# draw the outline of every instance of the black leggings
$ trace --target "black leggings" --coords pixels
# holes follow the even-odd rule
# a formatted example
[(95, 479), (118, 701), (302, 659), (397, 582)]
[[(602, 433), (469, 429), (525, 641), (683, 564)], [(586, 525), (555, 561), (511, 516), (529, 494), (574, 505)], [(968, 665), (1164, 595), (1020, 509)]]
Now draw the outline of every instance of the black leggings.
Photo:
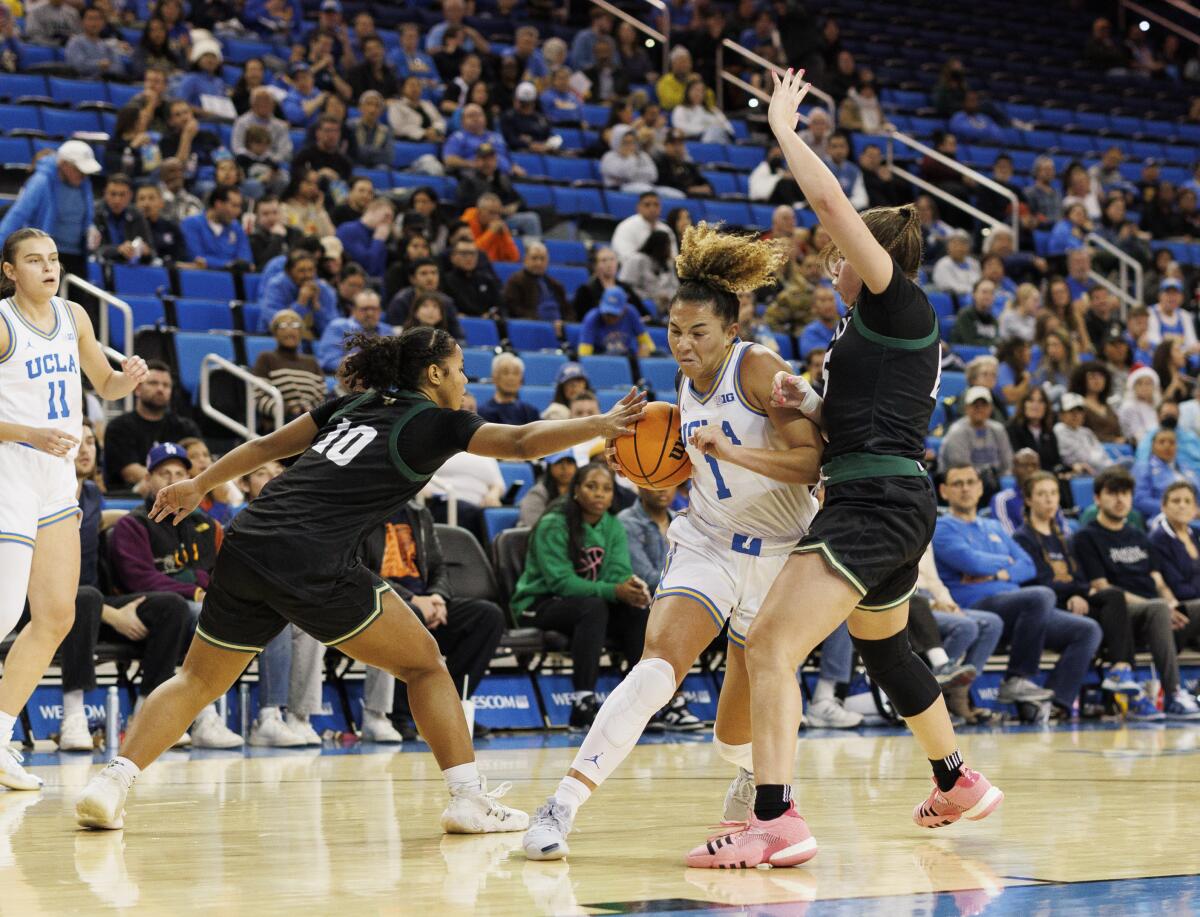
[(549, 596), (539, 600), (525, 615), (525, 619), (540, 629), (562, 633), (570, 637), (573, 668), (573, 686), (576, 691), (594, 691), (598, 679), (600, 659), (607, 635), (632, 666), (639, 660), (642, 653), (649, 609), (632, 607), (620, 602), (609, 602), (597, 597), (561, 597)]
[(1133, 626), (1123, 591), (1113, 586), (1099, 591), (1087, 597), (1089, 609), (1088, 615), (1100, 624), (1103, 634), (1101, 656), (1109, 663), (1125, 662), (1133, 666), (1135, 648)]

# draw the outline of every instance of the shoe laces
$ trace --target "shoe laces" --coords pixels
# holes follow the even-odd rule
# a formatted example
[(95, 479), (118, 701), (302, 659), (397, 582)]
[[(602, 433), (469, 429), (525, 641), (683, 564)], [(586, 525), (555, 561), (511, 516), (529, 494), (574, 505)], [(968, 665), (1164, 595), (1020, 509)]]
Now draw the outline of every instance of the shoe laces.
[(10, 746), (4, 746), (4, 749), (16, 764), (21, 765), (24, 761), (23, 755), (18, 751)]
[(723, 821), (718, 825), (710, 826), (708, 830), (715, 833), (709, 835), (708, 840), (711, 841), (721, 837), (726, 837), (741, 833), (749, 829), (749, 821)]
[(568, 808), (560, 803), (552, 796), (547, 798), (546, 803), (535, 811), (533, 820), (535, 824), (549, 825), (564, 834), (568, 833), (571, 829), (571, 823), (572, 819)]

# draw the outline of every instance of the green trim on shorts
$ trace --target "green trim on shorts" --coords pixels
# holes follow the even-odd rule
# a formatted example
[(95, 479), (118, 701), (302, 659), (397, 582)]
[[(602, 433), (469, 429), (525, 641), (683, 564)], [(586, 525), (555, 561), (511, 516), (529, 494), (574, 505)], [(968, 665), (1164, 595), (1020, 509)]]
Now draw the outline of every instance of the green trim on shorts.
[(374, 608), (370, 615), (352, 630), (344, 635), (329, 641), (323, 641), (323, 645), (327, 647), (335, 646), (356, 636), (362, 632), (382, 614), (382, 595), (393, 590), (387, 583), (378, 583), (374, 590)]
[(231, 643), (219, 640), (206, 633), (198, 626), (195, 631), (196, 636), (213, 646), (221, 649), (252, 654), (258, 654), (263, 652), (265, 648)]
[(929, 473), (920, 462), (899, 456), (859, 452), (839, 456), (822, 465), (821, 476), (827, 486), (868, 478), (887, 477), (924, 477)]
[(910, 600), (916, 589), (915, 585), (902, 597), (885, 605), (873, 606), (859, 605), (855, 608), (862, 610), (872, 612), (881, 612), (890, 610), (899, 606)]
[(865, 596), (869, 591), (853, 573), (839, 561), (825, 542), (819, 542), (814, 544), (800, 545), (792, 550), (792, 555), (810, 553), (819, 551), (828, 565), (837, 573), (847, 580), (850, 585)]
[(939, 340), (939, 323), (935, 313), (933, 327), (929, 335), (920, 339), (905, 339), (885, 336), (868, 328), (861, 316), (861, 310), (857, 308), (852, 310), (854, 326), (862, 336), (871, 342), (888, 348), (911, 351), (922, 350)]

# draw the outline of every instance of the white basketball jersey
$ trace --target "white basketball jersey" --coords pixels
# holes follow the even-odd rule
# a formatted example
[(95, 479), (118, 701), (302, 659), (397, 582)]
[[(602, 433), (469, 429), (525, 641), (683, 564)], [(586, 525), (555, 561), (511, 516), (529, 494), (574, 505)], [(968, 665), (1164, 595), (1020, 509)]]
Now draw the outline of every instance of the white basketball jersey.
[[(720, 462), (687, 444), (692, 470), (688, 517), (701, 531), (742, 553), (769, 554), (794, 546), (807, 530), (818, 506), (808, 486), (777, 481), (727, 462)], [(752, 407), (740, 384), (741, 361), (753, 342), (736, 342), (728, 353), (711, 390), (702, 394), (685, 377), (679, 399), (684, 444), (699, 426), (718, 425), (734, 444), (752, 448), (782, 450), (788, 448), (773, 426), (766, 413)]]
[[(61, 298), (53, 297), (54, 325), (48, 334), (33, 325), (9, 298), (0, 300), (0, 322), (4, 323), (10, 339), (8, 348), (0, 354), (0, 421), (42, 428), (51, 427), (81, 438), (84, 412), (76, 325), (69, 306)], [(73, 461), (77, 449), (73, 449), (66, 458)]]

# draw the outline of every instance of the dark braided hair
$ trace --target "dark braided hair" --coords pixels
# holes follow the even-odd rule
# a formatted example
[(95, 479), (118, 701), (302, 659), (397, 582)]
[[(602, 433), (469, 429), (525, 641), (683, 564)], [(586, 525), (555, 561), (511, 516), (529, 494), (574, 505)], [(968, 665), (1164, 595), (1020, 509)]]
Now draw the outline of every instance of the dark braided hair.
[(431, 327), (415, 327), (399, 335), (371, 336), (360, 334), (350, 337), (346, 343), (347, 350), (351, 352), (341, 366), (340, 375), (347, 388), (354, 391), (418, 390), (430, 365), (441, 365), (457, 350), (457, 342), (447, 331)]

